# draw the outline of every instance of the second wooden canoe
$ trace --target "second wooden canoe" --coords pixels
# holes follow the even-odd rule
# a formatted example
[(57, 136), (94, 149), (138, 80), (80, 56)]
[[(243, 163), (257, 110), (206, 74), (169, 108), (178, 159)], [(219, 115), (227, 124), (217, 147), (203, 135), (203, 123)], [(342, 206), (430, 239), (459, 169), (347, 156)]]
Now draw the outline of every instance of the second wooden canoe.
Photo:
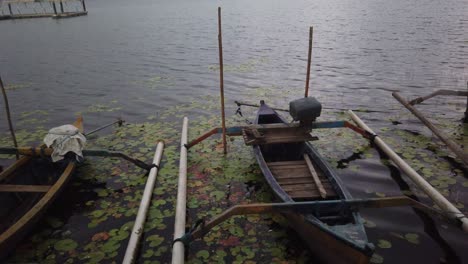
[[(64, 188), (69, 181), (76, 166), (75, 158), (68, 158), (56, 163), (52, 163), (49, 157), (37, 157), (23, 156), (0, 174), (0, 200), (2, 204), (0, 208), (0, 248), (0, 259), (5, 259), (8, 255), (38, 221)], [(83, 132), (83, 121), (80, 116), (73, 125)]]

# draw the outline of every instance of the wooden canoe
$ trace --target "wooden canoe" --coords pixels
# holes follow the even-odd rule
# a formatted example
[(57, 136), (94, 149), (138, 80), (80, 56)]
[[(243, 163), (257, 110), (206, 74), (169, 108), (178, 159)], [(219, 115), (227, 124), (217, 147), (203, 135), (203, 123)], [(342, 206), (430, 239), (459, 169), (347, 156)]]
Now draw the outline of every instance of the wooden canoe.
[[(294, 131), (293, 135), (289, 136), (287, 134), (292, 132), (286, 132), (279, 136), (271, 135), (267, 138), (262, 138), (264, 143), (253, 146), (254, 153), (265, 178), (277, 198), (283, 202), (314, 201), (341, 200), (351, 199), (351, 196), (335, 173), (312, 145), (308, 141), (306, 136), (302, 141), (298, 137), (298, 133)], [(358, 213), (344, 207), (339, 209), (323, 208), (312, 214), (290, 213), (284, 214), (290, 224), (307, 244), (314, 255), (325, 263), (368, 263), (374, 248), (368, 241), (362, 220)], [(261, 101), (255, 124), (265, 124), (288, 123), (276, 112)]]
[[(0, 259), (6, 258), (9, 254), (37, 222), (67, 184), (77, 164), (74, 159), (65, 159), (59, 162), (52, 163), (49, 157), (40, 158), (40, 157), (23, 156), (0, 174), (0, 200), (2, 204), (0, 208), (0, 215), (1, 219), (0, 226)], [(80, 116), (73, 125), (83, 131), (83, 121)]]

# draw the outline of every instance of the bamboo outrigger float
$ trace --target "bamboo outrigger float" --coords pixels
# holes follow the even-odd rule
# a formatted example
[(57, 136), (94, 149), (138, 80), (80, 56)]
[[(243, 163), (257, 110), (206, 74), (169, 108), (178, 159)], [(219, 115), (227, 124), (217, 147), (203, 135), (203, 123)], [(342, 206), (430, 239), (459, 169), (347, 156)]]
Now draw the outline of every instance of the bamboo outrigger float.
[(177, 198), (175, 219), (174, 230), (174, 239), (172, 251), (172, 264), (179, 264), (184, 263), (185, 251), (185, 246), (183, 241), (177, 239), (182, 237), (185, 233), (186, 213), (186, 201), (187, 179), (187, 151), (188, 129), (188, 118), (184, 116), (182, 131), (180, 149), (180, 157), (179, 170), (178, 185)]
[[(442, 131), (432, 124), (420, 111), (416, 109), (413, 105), (420, 103), (428, 99), (438, 95), (447, 95), (466, 96), (468, 99), (468, 92), (458, 91), (443, 90), (439, 90), (427, 96), (417, 98), (409, 102), (404, 99), (400, 94), (396, 92), (392, 93), (393, 97), (394, 97), (405, 107), (412, 113), (425, 125), (443, 142), (444, 142), (451, 151), (468, 167), (468, 152), (467, 152), (461, 148), (454, 142)], [(466, 121), (467, 117), (468, 109), (468, 100), (467, 103), (467, 109), (464, 120)]]
[(144, 226), (146, 219), (147, 213), (150, 205), (151, 199), (152, 194), (156, 180), (163, 151), (164, 147), (164, 142), (159, 142), (156, 148), (153, 160), (154, 167), (150, 171), (148, 178), (137, 215), (127, 247), (124, 258), (122, 262), (124, 264), (130, 264), (135, 262), (136, 255), (139, 242), (143, 233)]
[(443, 214), (450, 219), (453, 219), (457, 224), (464, 232), (468, 233), (468, 218), (449, 201), (420, 175), (413, 169), (400, 157), (379, 137), (356, 115), (350, 110), (348, 112), (354, 121), (362, 128), (376, 136), (374, 138), (374, 142), (378, 145), (381, 150), (385, 152), (394, 163), (422, 190), (433, 200), (433, 202), (441, 208)]

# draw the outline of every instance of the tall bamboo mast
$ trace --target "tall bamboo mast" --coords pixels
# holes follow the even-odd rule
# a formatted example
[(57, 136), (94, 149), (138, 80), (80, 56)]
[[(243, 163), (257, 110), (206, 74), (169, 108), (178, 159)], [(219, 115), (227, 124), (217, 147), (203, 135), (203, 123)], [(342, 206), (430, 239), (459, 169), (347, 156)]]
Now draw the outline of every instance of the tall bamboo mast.
[(311, 25), (309, 32), (309, 41), (308, 58), (307, 69), (306, 80), (305, 93), (305, 97), (308, 97), (309, 90), (310, 76), (311, 63), (313, 39), (313, 28)]
[(221, 7), (218, 7), (218, 35), (219, 53), (220, 75), (220, 90), (221, 104), (222, 124), (222, 128), (223, 148), (224, 154), (227, 154), (227, 147), (226, 134), (225, 117), (224, 88), (223, 67), (223, 58), (222, 41), (222, 37), (221, 16)]
[[(9, 104), (5, 88), (4, 87), (2, 80), (0, 76), (0, 88), (1, 88), (5, 104), (6, 113), (9, 127), (11, 135), (15, 148), (18, 148), (18, 146), (14, 130), (11, 119), (10, 111), (9, 108)], [(19, 159), (19, 155), (17, 154), (16, 153), (16, 157), (17, 161)]]

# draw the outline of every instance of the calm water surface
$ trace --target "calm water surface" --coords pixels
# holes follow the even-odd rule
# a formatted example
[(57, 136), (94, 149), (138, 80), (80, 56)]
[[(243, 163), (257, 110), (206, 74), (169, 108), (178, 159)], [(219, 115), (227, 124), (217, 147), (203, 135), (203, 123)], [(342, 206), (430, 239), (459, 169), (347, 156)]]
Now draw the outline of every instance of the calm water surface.
[[(347, 109), (368, 109), (362, 114), (373, 128), (389, 126), (388, 116), (402, 115), (402, 128), (418, 133), (431, 135), (394, 100), (390, 92), (399, 91), (411, 98), (442, 89), (465, 90), (468, 77), (468, 0), (416, 0), (412, 1), (348, 0), (286, 1), (282, 0), (236, 1), (153, 1), (91, 0), (87, 3), (89, 16), (59, 20), (47, 19), (0, 21), (0, 74), (9, 88), (9, 98), (14, 120), (20, 119), (22, 113), (38, 110), (48, 111), (49, 115), (40, 123), (47, 127), (68, 122), (78, 111), (86, 114), (87, 127), (94, 128), (120, 116), (132, 123), (142, 122), (172, 106), (192, 101), (201, 102), (208, 96), (216, 96), (218, 92), (217, 7), (223, 7), (223, 34), (225, 71), (225, 88), (228, 116), (235, 111), (233, 100), (256, 101), (265, 99), (284, 109), (290, 100), (302, 96), (305, 77), (309, 26), (314, 26), (314, 44), (312, 65), (311, 92), (331, 112)], [(422, 258), (428, 263), (450, 262), (457, 263), (468, 262), (466, 236), (457, 235), (453, 230), (441, 230), (442, 240), (428, 234), (422, 246), (410, 249), (395, 245), (392, 254), (385, 255), (386, 263), (412, 263)], [(384, 172), (387, 179), (376, 183), (386, 190), (400, 190), (404, 184), (388, 177), (390, 172), (375, 160), (357, 162), (364, 169), (359, 177), (346, 181), (353, 193), (361, 194), (363, 184), (370, 184)], [(385, 211), (387, 220), (380, 220), (380, 229), (369, 233), (371, 240), (377, 241), (382, 230), (400, 232), (422, 229), (420, 217), (410, 210), (393, 209)], [(430, 100), (430, 105), (421, 106), (428, 115), (438, 115), (457, 122), (463, 116), (465, 99), (441, 96)], [(277, 97), (260, 96), (245, 98), (255, 91), (274, 88)], [(0, 131), (7, 132), (3, 106), (0, 110)], [(195, 109), (191, 114), (196, 116), (214, 113)], [(379, 218), (379, 212), (365, 211), (370, 218)], [(460, 202), (468, 205), (465, 187)], [(17, 128), (28, 128), (27, 124), (18, 123)]]

